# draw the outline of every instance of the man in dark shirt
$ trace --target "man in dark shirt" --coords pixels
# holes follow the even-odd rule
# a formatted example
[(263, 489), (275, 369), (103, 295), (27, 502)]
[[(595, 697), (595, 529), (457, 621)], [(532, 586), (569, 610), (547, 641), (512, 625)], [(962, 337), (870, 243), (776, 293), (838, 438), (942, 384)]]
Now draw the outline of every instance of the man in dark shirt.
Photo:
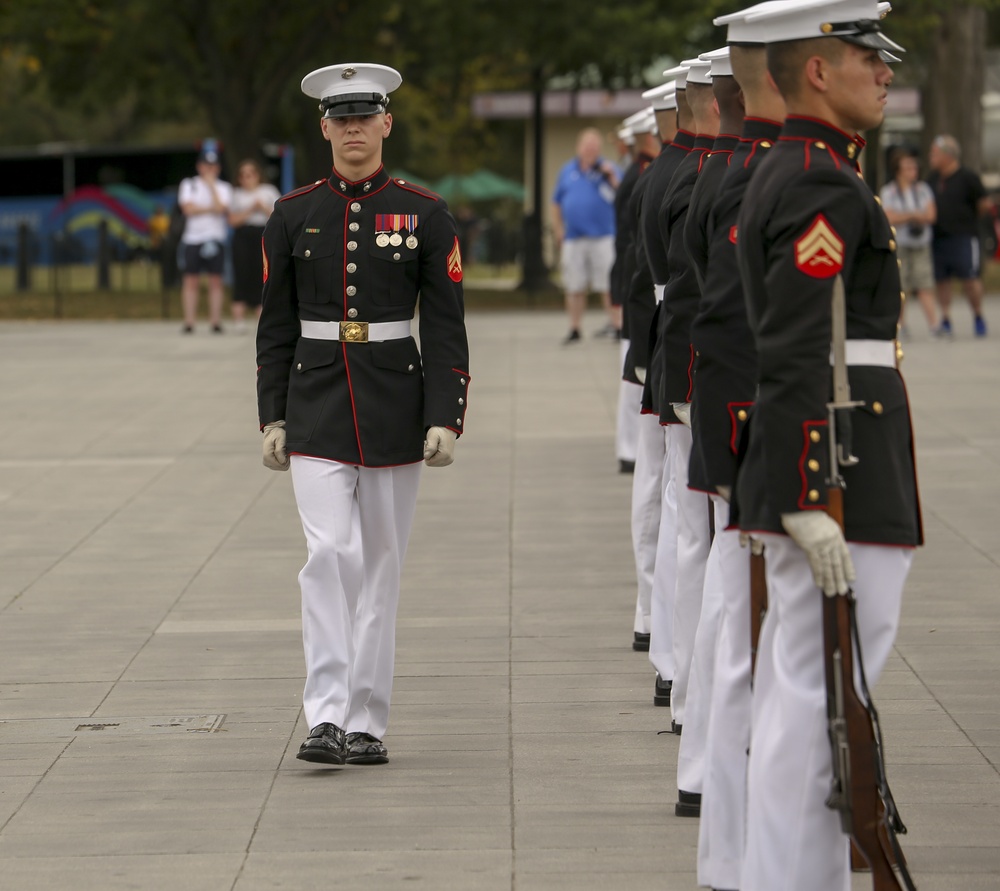
[(974, 314), (974, 332), (977, 337), (986, 337), (987, 328), (982, 312), (983, 288), (981, 277), (980, 248), (978, 236), (978, 220), (980, 215), (989, 211), (992, 205), (978, 174), (961, 164), (960, 144), (952, 136), (940, 135), (932, 142), (929, 158), (931, 172), (927, 180), (934, 193), (937, 206), (937, 219), (934, 225), (933, 250), (935, 280), (942, 319), (935, 333), (939, 336), (951, 336), (952, 330), (949, 313), (952, 298), (951, 279), (960, 279)]

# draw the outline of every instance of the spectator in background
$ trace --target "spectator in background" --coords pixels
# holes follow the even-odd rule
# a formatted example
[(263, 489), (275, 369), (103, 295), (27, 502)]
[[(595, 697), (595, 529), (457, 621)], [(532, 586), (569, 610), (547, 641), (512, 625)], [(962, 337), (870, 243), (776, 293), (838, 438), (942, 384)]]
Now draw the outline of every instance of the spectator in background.
[(183, 180), (179, 187), (178, 202), (185, 219), (181, 245), (183, 259), (182, 302), (184, 321), (182, 333), (193, 334), (196, 319), (201, 275), (207, 275), (209, 290), (209, 322), (214, 333), (222, 334), (221, 317), (223, 302), (223, 274), (225, 242), (228, 234), (228, 212), (232, 198), (232, 185), (220, 180), (221, 165), (218, 153), (212, 149), (200, 153), (196, 162), (197, 176)]
[(560, 250), (562, 277), (570, 329), (564, 343), (568, 344), (580, 340), (580, 328), (589, 289), (598, 293), (609, 320), (605, 328), (598, 332), (599, 336), (621, 335), (621, 308), (612, 306), (610, 296), (610, 280), (614, 257), (615, 216), (614, 201), (621, 174), (615, 165), (601, 157), (603, 137), (596, 128), (582, 130), (578, 137), (575, 157), (566, 163), (559, 174), (553, 200), (553, 224), (556, 243)]
[(951, 336), (952, 330), (949, 314), (952, 297), (952, 278), (960, 279), (974, 315), (974, 332), (977, 337), (986, 337), (987, 327), (982, 314), (983, 287), (981, 279), (981, 265), (978, 229), (980, 215), (989, 211), (992, 205), (978, 174), (961, 164), (960, 144), (950, 135), (939, 135), (933, 140), (929, 157), (931, 171), (927, 181), (935, 196), (937, 211), (932, 244), (937, 295), (941, 313), (941, 321), (936, 333), (940, 336)]
[[(932, 227), (936, 218), (936, 206), (933, 193), (929, 185), (919, 180), (919, 166), (915, 156), (906, 150), (895, 153), (890, 162), (891, 180), (882, 188), (880, 195), (882, 206), (890, 223), (896, 228), (897, 253), (900, 264), (901, 289), (907, 298), (917, 298), (925, 315), (929, 331), (934, 332), (938, 325), (934, 291), (935, 281), (931, 249)], [(900, 315), (901, 332), (905, 330), (904, 322), (905, 302)]]
[(232, 252), (233, 266), (232, 314), (236, 333), (245, 333), (247, 308), (252, 307), (258, 319), (260, 315), (263, 280), (263, 265), (262, 242), (264, 227), (280, 194), (276, 187), (264, 181), (263, 171), (255, 160), (247, 159), (238, 164), (237, 185), (233, 192), (228, 221), (233, 228)]

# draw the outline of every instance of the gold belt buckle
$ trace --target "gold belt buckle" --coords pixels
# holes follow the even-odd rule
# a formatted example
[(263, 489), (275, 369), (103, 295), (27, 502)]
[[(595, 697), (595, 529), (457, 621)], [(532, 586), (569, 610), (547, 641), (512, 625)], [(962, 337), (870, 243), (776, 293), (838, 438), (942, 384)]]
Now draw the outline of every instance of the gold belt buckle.
[(339, 324), (339, 333), (341, 342), (364, 343), (368, 342), (368, 334), (369, 322), (341, 321)]

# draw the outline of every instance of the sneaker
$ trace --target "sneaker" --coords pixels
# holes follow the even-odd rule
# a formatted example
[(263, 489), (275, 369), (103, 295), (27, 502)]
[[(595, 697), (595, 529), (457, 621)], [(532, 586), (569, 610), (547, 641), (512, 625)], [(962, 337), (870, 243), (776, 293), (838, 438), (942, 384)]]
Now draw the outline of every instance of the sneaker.
[(985, 320), (982, 316), (976, 316), (974, 322), (974, 333), (976, 337), (987, 337), (987, 328)]
[(951, 337), (953, 333), (951, 324), (949, 319), (943, 317), (938, 327), (933, 331), (934, 337), (943, 338)]
[(567, 345), (581, 340), (581, 336), (579, 330), (573, 329), (567, 335), (562, 342), (562, 345)]

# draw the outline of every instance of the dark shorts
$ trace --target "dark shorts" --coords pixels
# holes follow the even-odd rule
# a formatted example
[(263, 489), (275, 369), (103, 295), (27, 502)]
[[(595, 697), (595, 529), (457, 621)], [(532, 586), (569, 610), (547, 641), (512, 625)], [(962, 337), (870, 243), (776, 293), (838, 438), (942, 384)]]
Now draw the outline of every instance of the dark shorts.
[(950, 235), (935, 239), (932, 246), (935, 281), (939, 282), (955, 278), (963, 280), (977, 279), (980, 275), (980, 246), (977, 236)]
[(183, 274), (200, 274), (219, 275), (223, 274), (225, 256), (224, 243), (215, 241), (211, 241), (200, 244), (183, 244)]

